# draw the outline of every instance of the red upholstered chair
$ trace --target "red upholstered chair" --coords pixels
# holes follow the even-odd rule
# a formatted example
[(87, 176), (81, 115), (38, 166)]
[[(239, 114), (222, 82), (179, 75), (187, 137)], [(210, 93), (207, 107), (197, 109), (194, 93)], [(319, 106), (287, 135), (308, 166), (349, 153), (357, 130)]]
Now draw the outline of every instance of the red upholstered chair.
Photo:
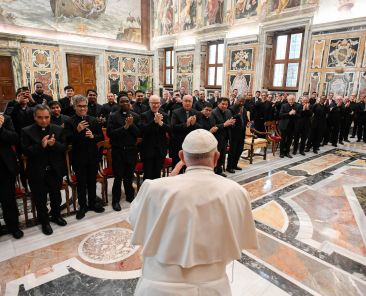
[(278, 125), (276, 121), (268, 121), (266, 122), (265, 123), (265, 129), (267, 134), (266, 137), (267, 141), (272, 144), (272, 151), (274, 157), (276, 152), (278, 147), (281, 140), (281, 137), (280, 132), (278, 128)]
[(28, 214), (28, 200), (30, 200), (32, 214), (34, 220), (36, 216), (35, 206), (32, 199), (31, 195), (27, 187), (28, 186), (22, 186), (22, 183), (20, 179), (20, 175), (16, 176), (15, 193), (16, 200), (22, 200), (25, 219), (26, 226), (27, 225), (28, 225), (30, 220)]
[(104, 196), (105, 194), (105, 202), (108, 203), (108, 179), (113, 178), (114, 178), (114, 176), (112, 166), (112, 149), (109, 138), (102, 142), (101, 144), (100, 142), (101, 147), (99, 147), (103, 149), (103, 159), (101, 163), (100, 164), (100, 175), (102, 176), (103, 180), (103, 184), (105, 185), (104, 190), (105, 188)]
[(169, 176), (170, 169), (172, 169), (172, 158), (170, 158), (166, 157), (164, 160), (163, 168), (162, 172), (163, 177), (168, 176)]
[(134, 172), (136, 176), (136, 179), (137, 191), (140, 189), (141, 185), (141, 177), (143, 174), (143, 164), (139, 156), (139, 159), (136, 164), (135, 166), (135, 170)]

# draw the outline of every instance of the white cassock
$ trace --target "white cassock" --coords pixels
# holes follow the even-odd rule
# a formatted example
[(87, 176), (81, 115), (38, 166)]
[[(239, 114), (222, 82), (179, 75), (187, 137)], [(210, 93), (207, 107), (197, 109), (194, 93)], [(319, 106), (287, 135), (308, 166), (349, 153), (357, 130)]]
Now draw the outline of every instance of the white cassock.
[(181, 175), (153, 180), (145, 180), (139, 192), (131, 206), (130, 215), (130, 221), (134, 229), (132, 240), (133, 245), (142, 245), (142, 253), (144, 260), (142, 275), (136, 288), (135, 295), (142, 296), (195, 295), (208, 296), (231, 295), (230, 287), (225, 269), (227, 264), (233, 260), (240, 258), (242, 249), (257, 249), (257, 238), (248, 191), (235, 182), (215, 174), (211, 168), (202, 166), (192, 166), (187, 169), (185, 174)]

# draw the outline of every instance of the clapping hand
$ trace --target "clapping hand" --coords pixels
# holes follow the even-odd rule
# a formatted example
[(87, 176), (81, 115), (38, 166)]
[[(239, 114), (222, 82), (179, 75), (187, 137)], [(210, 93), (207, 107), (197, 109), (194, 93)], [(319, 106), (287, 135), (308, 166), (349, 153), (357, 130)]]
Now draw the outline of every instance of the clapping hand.
[(47, 135), (43, 137), (41, 143), (42, 147), (45, 148), (46, 148), (47, 144), (48, 146), (48, 141), (50, 136), (48, 135)]
[(231, 126), (235, 124), (236, 120), (237, 119), (231, 118), (227, 120), (224, 122), (224, 127)]
[(160, 127), (163, 123), (163, 115), (157, 112), (156, 114), (155, 112), (154, 122), (160, 125)]
[(289, 115), (295, 115), (296, 113), (296, 112), (293, 108), (289, 113)]
[(89, 123), (85, 120), (83, 120), (78, 124), (77, 129), (77, 130), (79, 133), (85, 129), (89, 127)]
[(213, 127), (209, 130), (211, 133), (213, 133), (217, 132), (218, 128), (219, 127), (215, 126)]
[(133, 116), (130, 115), (126, 118), (124, 128), (127, 129), (133, 124)]
[(47, 141), (47, 145), (52, 147), (52, 145), (53, 147), (56, 141), (53, 133), (52, 135)]

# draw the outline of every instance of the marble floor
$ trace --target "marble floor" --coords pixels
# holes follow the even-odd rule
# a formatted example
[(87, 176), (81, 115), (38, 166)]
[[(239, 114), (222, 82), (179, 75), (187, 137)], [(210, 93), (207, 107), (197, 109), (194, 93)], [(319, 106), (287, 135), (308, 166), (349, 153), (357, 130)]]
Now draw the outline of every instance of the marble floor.
[[(275, 157), (269, 153), (266, 161), (257, 157), (251, 166), (244, 160), (239, 161), (243, 170), (228, 176), (248, 190), (251, 195), (253, 212), (257, 227), (260, 246), (259, 250), (244, 250), (240, 259), (226, 266), (233, 296), (325, 295), (330, 296), (357, 296), (366, 295), (366, 144), (353, 142), (336, 148), (329, 146), (322, 147), (320, 154), (309, 153), (305, 156), (297, 155), (292, 159)], [(128, 221), (129, 204), (124, 202), (122, 212), (114, 212), (108, 205), (104, 214), (88, 213), (85, 219), (77, 221), (74, 216), (67, 217), (68, 225), (64, 227), (54, 226), (54, 235), (47, 237), (42, 234), (38, 225), (25, 229), (25, 238), (16, 241), (8, 235), (0, 236), (0, 295), (132, 295), (141, 272), (141, 263), (140, 249), (130, 244), (131, 230)]]

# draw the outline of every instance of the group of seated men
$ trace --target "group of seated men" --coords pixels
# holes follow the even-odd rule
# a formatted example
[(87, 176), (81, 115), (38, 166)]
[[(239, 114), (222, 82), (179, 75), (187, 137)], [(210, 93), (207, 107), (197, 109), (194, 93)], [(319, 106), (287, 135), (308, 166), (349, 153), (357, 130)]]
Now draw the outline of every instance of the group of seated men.
[[(135, 191), (132, 184), (135, 167), (139, 156), (143, 164), (144, 179), (160, 178), (167, 153), (171, 157), (173, 168), (179, 161), (178, 153), (187, 134), (196, 129), (202, 128), (211, 132), (217, 140), (220, 157), (215, 168), (215, 173), (224, 176), (223, 170), (227, 153), (226, 171), (232, 173), (241, 169), (238, 164), (244, 145), (246, 126), (250, 125), (259, 131), (264, 131), (264, 121), (278, 120), (281, 133), (280, 155), (290, 157), (289, 148), (294, 137), (294, 154), (300, 138), (300, 154), (304, 153), (306, 139), (308, 151), (312, 146), (314, 152), (318, 151), (321, 141), (327, 143), (326, 132), (329, 128), (328, 141), (336, 135), (336, 141), (346, 141), (350, 125), (349, 121), (343, 130), (343, 118), (353, 101), (357, 107), (351, 114), (352, 121), (357, 113), (357, 125), (358, 136), (365, 132), (365, 114), (364, 97), (358, 102), (345, 99), (341, 104), (337, 96), (336, 100), (304, 96), (296, 104), (293, 96), (278, 94), (275, 99), (266, 93), (257, 92), (253, 98), (250, 94), (238, 96), (236, 89), (229, 98), (221, 97), (217, 90), (211, 99), (206, 100), (204, 91), (194, 91), (193, 95), (186, 94), (185, 87), (173, 92), (172, 97), (168, 91), (164, 91), (162, 98), (149, 92), (137, 91), (119, 92), (117, 97), (112, 93), (107, 94), (107, 103), (101, 105), (97, 103), (97, 92), (92, 89), (87, 91), (86, 96), (76, 95), (72, 86), (64, 87), (65, 97), (57, 101), (44, 93), (42, 83), (35, 82), (35, 93), (31, 94), (27, 86), (18, 89), (16, 99), (10, 102), (6, 108), (4, 115), (0, 115), (0, 187), (5, 189), (1, 199), (4, 219), (10, 233), (16, 238), (22, 237), (24, 233), (19, 229), (18, 212), (15, 197), (15, 178), (19, 173), (23, 182), (28, 181), (37, 212), (37, 218), (44, 234), (49, 235), (53, 233), (50, 221), (64, 227), (67, 223), (61, 216), (61, 185), (66, 174), (65, 153), (68, 146), (72, 145), (71, 164), (77, 180), (77, 195), (79, 208), (76, 214), (76, 219), (82, 219), (89, 210), (100, 213), (105, 210), (96, 200), (96, 181), (101, 155), (96, 143), (108, 138), (112, 148), (112, 165), (114, 180), (112, 190), (112, 208), (120, 212), (121, 188), (123, 182), (126, 201), (130, 202), (134, 199)], [(338, 130), (328, 123), (335, 120), (329, 118), (332, 113), (338, 114)], [(48, 213), (47, 200), (49, 195), (51, 211)], [(22, 164), (23, 155), (26, 159), (26, 166)], [(104, 127), (107, 135), (102, 132)]]

